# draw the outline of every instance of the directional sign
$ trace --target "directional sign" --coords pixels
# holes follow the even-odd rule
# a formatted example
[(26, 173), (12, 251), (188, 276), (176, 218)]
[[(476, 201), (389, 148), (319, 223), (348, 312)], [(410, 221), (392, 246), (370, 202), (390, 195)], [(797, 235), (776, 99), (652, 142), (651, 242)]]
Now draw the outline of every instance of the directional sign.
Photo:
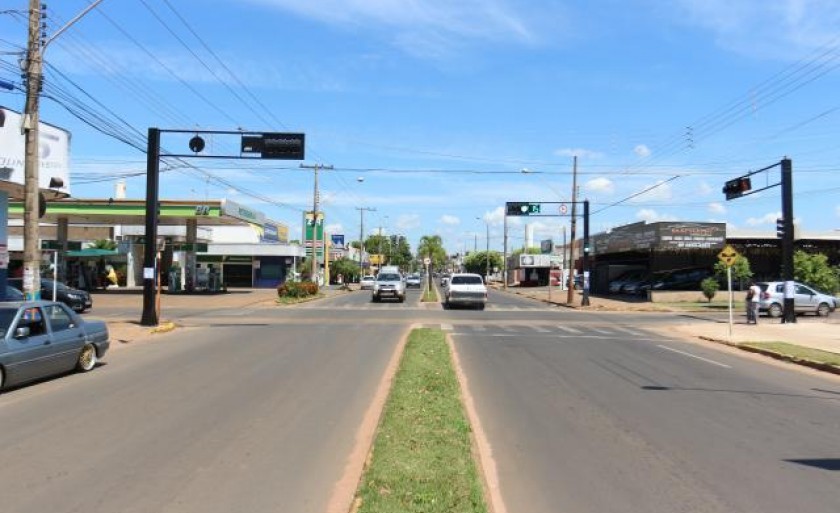
[(559, 213), (562, 215), (566, 215), (568, 212), (568, 205), (565, 203), (561, 203), (559, 206)]
[(731, 245), (726, 245), (723, 250), (722, 249), (718, 255), (719, 260), (723, 263), (728, 267), (733, 266), (735, 262), (740, 255)]

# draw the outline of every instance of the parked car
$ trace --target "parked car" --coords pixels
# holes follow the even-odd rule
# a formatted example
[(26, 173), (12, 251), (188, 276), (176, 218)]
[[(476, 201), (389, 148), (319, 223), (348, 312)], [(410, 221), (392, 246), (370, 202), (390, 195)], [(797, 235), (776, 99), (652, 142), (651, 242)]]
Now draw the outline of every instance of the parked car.
[(654, 290), (700, 290), (700, 284), (704, 279), (713, 275), (712, 269), (704, 267), (697, 267), (693, 268), (680, 269), (671, 271), (664, 279), (660, 288)]
[(85, 321), (63, 303), (48, 301), (5, 303), (0, 304), (0, 389), (76, 369), (85, 372), (92, 370), (109, 348), (109, 334), (106, 324), (101, 321)]
[(441, 275), (440, 280), (440, 286), (442, 287), (446, 287), (448, 281), (451, 275), (449, 273), (445, 273)]
[(360, 290), (372, 290), (375, 282), (375, 277), (371, 275), (366, 275), (361, 278), (360, 283)]
[(419, 273), (414, 273), (407, 276), (405, 281), (407, 287), (417, 287), (417, 288), (421, 287), (422, 280)]
[[(840, 302), (836, 297), (822, 293), (804, 284), (794, 282), (794, 312), (799, 313), (813, 313), (820, 316), (827, 316), (836, 309)], [(756, 283), (762, 290), (759, 305), (759, 312), (767, 312), (770, 317), (778, 318), (783, 314), (784, 306), (784, 282), (780, 281)]]
[(645, 271), (640, 271), (628, 271), (609, 282), (608, 289), (611, 294), (615, 294), (622, 293), (625, 285), (632, 282), (643, 280), (648, 273)]
[(25, 298), (23, 293), (19, 290), (11, 286), (7, 285), (6, 287), (5, 294), (3, 301), (6, 302), (15, 302), (24, 301)]
[(380, 272), (377, 276), (373, 286), (372, 297), (372, 302), (378, 302), (385, 298), (391, 298), (396, 299), (400, 302), (405, 302), (405, 283), (402, 277), (399, 273)]
[[(41, 278), (41, 298), (47, 300), (52, 300), (54, 287), (56, 292), (56, 300), (65, 304), (75, 311), (80, 313), (92, 308), (92, 298), (88, 292), (70, 287), (60, 282), (55, 282), (50, 279)], [(9, 285), (21, 291), (23, 290), (22, 278), (11, 278), (7, 280)]]
[(449, 308), (454, 305), (470, 305), (482, 310), (485, 308), (487, 300), (487, 290), (481, 275), (468, 273), (457, 273), (452, 274), (444, 291), (444, 308)]

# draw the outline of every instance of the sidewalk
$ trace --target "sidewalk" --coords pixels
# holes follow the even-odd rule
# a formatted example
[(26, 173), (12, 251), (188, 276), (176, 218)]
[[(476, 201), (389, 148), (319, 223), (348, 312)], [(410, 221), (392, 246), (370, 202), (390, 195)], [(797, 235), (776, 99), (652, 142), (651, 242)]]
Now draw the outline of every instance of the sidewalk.
[[(840, 354), (840, 311), (835, 312), (826, 318), (799, 317), (796, 324), (782, 324), (780, 320), (762, 316), (757, 325), (746, 325), (743, 309), (740, 304), (735, 307), (732, 334), (730, 338), (728, 321), (714, 318), (704, 319), (699, 316), (694, 320), (688, 320), (684, 323), (675, 325), (668, 324), (667, 331), (676, 331), (683, 335), (735, 344), (747, 342), (783, 342)], [(594, 296), (590, 296), (590, 306), (580, 307), (581, 295), (580, 291), (575, 291), (573, 304), (566, 305), (567, 291), (553, 290), (551, 302), (546, 287), (530, 288), (508, 287), (507, 292), (542, 301), (585, 311), (648, 312), (673, 312), (688, 313), (690, 310), (642, 301), (624, 300)], [(495, 289), (502, 290), (500, 285), (494, 284)]]
[[(176, 328), (179, 320), (168, 317), (166, 312), (175, 309), (208, 310), (220, 309), (267, 308), (276, 306), (277, 293), (275, 289), (230, 289), (227, 293), (209, 294), (161, 294), (161, 316), (157, 327), (140, 326), (143, 307), (143, 296), (142, 289), (124, 289), (97, 291), (92, 293), (94, 308), (83, 316), (87, 318), (97, 319), (97, 308), (106, 305), (110, 308), (132, 308), (131, 313), (116, 318), (110, 317), (106, 319), (113, 349), (163, 333), (169, 332)], [(327, 297), (345, 292), (335, 286), (321, 288), (321, 294)]]

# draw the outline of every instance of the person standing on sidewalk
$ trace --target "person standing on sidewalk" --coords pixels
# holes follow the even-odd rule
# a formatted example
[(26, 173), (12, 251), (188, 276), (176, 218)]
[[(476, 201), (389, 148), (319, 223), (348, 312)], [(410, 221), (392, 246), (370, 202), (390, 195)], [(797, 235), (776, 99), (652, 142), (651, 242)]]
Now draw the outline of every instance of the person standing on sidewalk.
[(747, 320), (747, 324), (753, 323), (757, 325), (758, 319), (759, 305), (761, 292), (761, 288), (753, 281), (751, 281), (750, 286), (747, 292), (746, 299)]

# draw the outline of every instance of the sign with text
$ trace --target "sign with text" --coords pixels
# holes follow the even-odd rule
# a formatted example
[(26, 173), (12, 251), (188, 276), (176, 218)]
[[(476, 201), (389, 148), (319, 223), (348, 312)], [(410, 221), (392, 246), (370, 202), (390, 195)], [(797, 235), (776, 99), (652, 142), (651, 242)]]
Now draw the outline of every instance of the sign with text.
[(241, 139), (241, 152), (243, 156), (252, 156), (267, 159), (296, 160), (304, 160), (305, 150), (305, 134), (301, 133), (265, 133), (256, 135), (243, 135)]

